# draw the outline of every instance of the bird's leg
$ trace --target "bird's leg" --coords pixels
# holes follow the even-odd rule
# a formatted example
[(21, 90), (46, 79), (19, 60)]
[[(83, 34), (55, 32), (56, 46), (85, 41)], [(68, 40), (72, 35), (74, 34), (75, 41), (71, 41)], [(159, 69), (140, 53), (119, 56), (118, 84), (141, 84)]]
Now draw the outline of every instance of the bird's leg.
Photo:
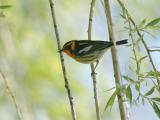
[(99, 63), (99, 60), (97, 60), (96, 63), (96, 65), (95, 65), (91, 74), (94, 75), (92, 74), (96, 74), (96, 72), (95, 71)]
[(97, 59), (96, 64), (94, 68), (94, 72), (95, 71), (99, 63), (99, 59), (98, 61)]

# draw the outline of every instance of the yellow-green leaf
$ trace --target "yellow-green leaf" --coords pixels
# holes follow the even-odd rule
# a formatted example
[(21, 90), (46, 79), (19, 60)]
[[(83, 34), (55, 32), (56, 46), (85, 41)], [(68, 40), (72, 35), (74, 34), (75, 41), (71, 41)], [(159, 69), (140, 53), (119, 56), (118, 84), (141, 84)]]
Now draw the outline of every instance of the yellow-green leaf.
[(123, 75), (122, 77), (126, 80), (132, 83), (135, 83), (135, 81), (131, 78), (128, 76)]
[(140, 84), (135, 84), (135, 88), (139, 93), (140, 91)]
[(145, 56), (141, 57), (138, 61), (138, 63), (141, 63), (144, 59), (148, 57), (149, 56)]
[(159, 23), (160, 22), (160, 18), (157, 18), (153, 20), (146, 25), (146, 27), (153, 26)]
[(139, 27), (139, 28), (143, 27), (146, 22), (146, 19), (144, 19), (140, 22)]
[(125, 93), (126, 91), (126, 97), (130, 100), (128, 101), (132, 102), (132, 93), (130, 85), (128, 85), (128, 88), (127, 86)]
[(112, 95), (109, 99), (105, 107), (104, 111), (106, 111), (106, 110), (110, 105), (110, 109), (111, 109), (113, 105), (117, 94), (117, 90), (115, 90)]

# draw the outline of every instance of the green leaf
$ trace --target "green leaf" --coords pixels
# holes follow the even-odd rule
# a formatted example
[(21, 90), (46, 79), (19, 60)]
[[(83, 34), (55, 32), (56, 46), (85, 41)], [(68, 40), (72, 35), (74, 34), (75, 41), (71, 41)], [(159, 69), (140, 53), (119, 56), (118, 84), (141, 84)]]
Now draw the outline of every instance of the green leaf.
[(156, 97), (152, 98), (151, 99), (157, 102), (160, 102), (160, 98)]
[(140, 91), (140, 84), (136, 84), (135, 87), (135, 88), (139, 93)]
[(160, 18), (157, 18), (153, 20), (146, 25), (146, 27), (153, 26), (159, 23), (160, 22)]
[(126, 16), (122, 14), (119, 15), (124, 19), (126, 19)]
[(146, 22), (146, 19), (144, 19), (140, 22), (139, 27), (139, 28), (143, 27)]
[(155, 87), (152, 87), (148, 92), (144, 94), (144, 96), (148, 96), (152, 94), (154, 91)]
[(7, 9), (11, 7), (11, 5), (0, 5), (0, 9)]
[(138, 61), (138, 63), (141, 63), (144, 59), (148, 57), (149, 56), (145, 56), (141, 57)]
[(152, 104), (152, 107), (159, 118), (160, 118), (160, 110), (158, 106), (154, 101)]
[(128, 85), (128, 88), (127, 86), (125, 93), (126, 91), (126, 97), (130, 100), (128, 101), (132, 102), (132, 93), (130, 85)]
[(127, 76), (123, 75), (122, 77), (126, 80), (132, 83), (135, 83), (135, 81), (131, 78)]
[(156, 71), (157, 72), (152, 71), (148, 71), (150, 72), (147, 72), (147, 77), (160, 77), (160, 72)]
[(115, 90), (112, 95), (109, 99), (105, 107), (104, 111), (106, 111), (106, 110), (110, 105), (110, 108), (111, 110), (114, 103), (117, 93), (117, 90)]

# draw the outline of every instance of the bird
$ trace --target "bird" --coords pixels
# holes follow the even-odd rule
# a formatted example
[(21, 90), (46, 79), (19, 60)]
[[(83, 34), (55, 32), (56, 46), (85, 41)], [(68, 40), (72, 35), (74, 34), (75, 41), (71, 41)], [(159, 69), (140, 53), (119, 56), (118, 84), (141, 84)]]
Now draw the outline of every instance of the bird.
[[(103, 56), (105, 52), (114, 46), (114, 43), (113, 42), (105, 41), (96, 40), (92, 41), (88, 40), (73, 40), (66, 42), (63, 46), (61, 50), (59, 50), (59, 52), (63, 52), (75, 60), (81, 63), (86, 64), (90, 64), (95, 62), (99, 63), (98, 62), (102, 56)], [(128, 43), (128, 39), (123, 39), (125, 40), (121, 40), (116, 42), (115, 41), (116, 45), (123, 45)]]

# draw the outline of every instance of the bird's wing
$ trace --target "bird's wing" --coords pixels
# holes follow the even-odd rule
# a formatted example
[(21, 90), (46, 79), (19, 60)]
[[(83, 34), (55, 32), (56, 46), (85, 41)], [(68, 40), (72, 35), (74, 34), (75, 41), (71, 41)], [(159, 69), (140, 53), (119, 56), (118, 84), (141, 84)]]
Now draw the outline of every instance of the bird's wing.
[(73, 51), (77, 56), (81, 56), (86, 55), (92, 53), (94, 54), (94, 52), (101, 51), (107, 48), (112, 46), (113, 45), (112, 42), (102, 41), (89, 41), (83, 40), (85, 41), (79, 41), (77, 45), (76, 43), (76, 47), (74, 51)]

